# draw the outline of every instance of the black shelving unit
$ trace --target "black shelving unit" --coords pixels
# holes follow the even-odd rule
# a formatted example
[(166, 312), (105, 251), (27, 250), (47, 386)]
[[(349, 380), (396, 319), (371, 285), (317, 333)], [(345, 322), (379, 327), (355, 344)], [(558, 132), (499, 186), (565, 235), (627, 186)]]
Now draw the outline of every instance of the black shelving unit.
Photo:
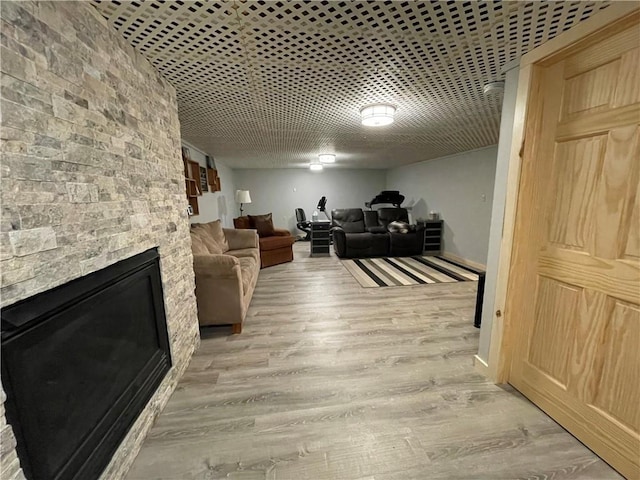
[(330, 221), (318, 221), (311, 223), (311, 240), (310, 244), (311, 252), (311, 256), (320, 255), (330, 255)]
[(424, 254), (429, 255), (440, 255), (442, 252), (442, 240), (443, 220), (428, 220), (423, 222), (425, 226), (424, 249)]

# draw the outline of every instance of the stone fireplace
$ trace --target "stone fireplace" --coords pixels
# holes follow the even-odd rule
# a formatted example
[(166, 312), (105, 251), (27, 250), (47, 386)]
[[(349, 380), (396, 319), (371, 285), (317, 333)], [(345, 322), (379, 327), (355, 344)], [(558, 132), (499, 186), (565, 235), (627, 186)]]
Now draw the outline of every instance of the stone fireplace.
[(6, 412), (16, 438), (22, 468), (29, 478), (38, 480), (98, 478), (135, 421), (170, 369), (171, 363), (157, 250), (152, 249), (2, 309), (2, 383), (7, 395)]
[[(61, 2), (1, 1), (3, 48), (0, 65), (2, 73), (2, 137), (0, 251), (0, 304), (3, 308), (86, 276), (151, 249), (158, 251), (168, 341), (172, 366), (138, 416), (101, 475), (103, 479), (121, 478), (130, 466), (156, 415), (163, 408), (199, 342), (192, 264), (180, 146), (180, 132), (175, 91), (146, 60), (113, 31), (91, 5), (84, 2)], [(15, 437), (4, 412), (5, 393), (0, 394), (0, 479), (23, 479)]]

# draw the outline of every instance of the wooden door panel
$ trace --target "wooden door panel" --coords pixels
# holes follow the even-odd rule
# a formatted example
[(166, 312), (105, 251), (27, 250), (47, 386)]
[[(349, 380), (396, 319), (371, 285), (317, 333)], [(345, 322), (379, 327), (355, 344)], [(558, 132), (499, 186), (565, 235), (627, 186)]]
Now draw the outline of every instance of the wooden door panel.
[(640, 81), (638, 81), (638, 65), (640, 65), (640, 49), (635, 49), (623, 54), (621, 58), (619, 75), (617, 81), (617, 86), (612, 104), (611, 106), (614, 108), (640, 102)]
[(568, 390), (572, 392), (577, 402), (587, 405), (591, 403), (595, 389), (593, 384), (595, 376), (585, 376), (583, 372), (593, 370), (595, 359), (602, 336), (602, 319), (606, 317), (611, 309), (609, 300), (607, 296), (589, 289), (582, 289), (575, 327), (571, 341), (571, 350), (568, 354), (570, 361)]
[(582, 50), (575, 45), (564, 55), (534, 66), (532, 78), (515, 229), (508, 312), (517, 312), (519, 321), (509, 381), (627, 477), (640, 478), (640, 204), (640, 89), (638, 79), (640, 68), (640, 16), (634, 15), (619, 32), (613, 28), (599, 39), (589, 37)]
[[(624, 252), (622, 258), (632, 261), (636, 261), (640, 260), (640, 228), (630, 228)], [(636, 188), (635, 201), (632, 208), (630, 223), (631, 227), (640, 225), (640, 181)]]
[(634, 19), (630, 17), (629, 22), (632, 28), (625, 28), (622, 24), (619, 32), (612, 33), (589, 46), (580, 50), (577, 54), (573, 54), (565, 59), (565, 74), (564, 78), (568, 79), (583, 72), (595, 69), (601, 65), (608, 63), (623, 56), (628, 52), (636, 49), (638, 44), (637, 17)]
[(572, 331), (575, 327), (577, 312), (578, 300), (582, 289), (544, 277), (540, 277), (538, 283), (538, 303), (536, 307), (536, 319), (530, 341), (528, 363), (544, 372), (552, 379), (564, 388), (568, 382), (568, 360), (564, 352), (565, 345), (571, 345), (572, 337)]
[(602, 173), (599, 177), (598, 190), (595, 203), (594, 230), (593, 243), (589, 249), (590, 253), (598, 258), (617, 259), (623, 255), (631, 228), (632, 211), (637, 191), (640, 153), (638, 139), (638, 125), (631, 125), (610, 130), (608, 136)]
[(577, 113), (587, 114), (608, 109), (614, 98), (614, 90), (606, 87), (616, 82), (619, 75), (620, 64), (620, 60), (617, 59), (613, 61), (600, 66), (592, 70), (587, 71), (567, 80), (565, 84), (565, 90), (564, 103), (562, 111), (562, 118), (570, 118)]
[(522, 367), (522, 377), (527, 379), (511, 383), (528, 398), (568, 430), (629, 479), (639, 478), (640, 471), (637, 464), (638, 460), (638, 439), (637, 430), (629, 428), (609, 415), (589, 404), (582, 402), (567, 402), (567, 390), (555, 382), (549, 380), (548, 376), (540, 370), (527, 364)]
[(638, 338), (640, 338), (640, 309), (635, 305), (611, 299), (611, 308), (607, 309), (609, 314), (602, 331), (601, 346), (598, 350), (598, 356), (595, 360), (594, 369), (594, 378), (592, 395), (589, 401), (593, 406), (616, 419), (629, 429), (636, 432), (640, 430), (640, 410), (638, 403), (640, 396), (640, 388), (638, 380), (640, 373), (637, 367), (640, 363), (640, 351), (638, 347)]
[(573, 247), (577, 250), (584, 251), (588, 243), (588, 237), (593, 234), (593, 221), (594, 199), (596, 192), (596, 178), (602, 166), (607, 140), (605, 135), (596, 136), (559, 143), (556, 147), (552, 173), (555, 180), (554, 203), (550, 218), (549, 241), (563, 247)]

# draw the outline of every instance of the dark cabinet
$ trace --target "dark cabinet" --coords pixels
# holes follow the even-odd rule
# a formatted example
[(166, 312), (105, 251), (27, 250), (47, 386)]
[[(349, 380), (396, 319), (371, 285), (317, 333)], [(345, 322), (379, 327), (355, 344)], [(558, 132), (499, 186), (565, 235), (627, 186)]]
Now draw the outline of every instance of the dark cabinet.
[(443, 220), (428, 220), (421, 223), (425, 224), (424, 247), (424, 254), (429, 255), (440, 255), (442, 252), (442, 240)]
[(329, 255), (330, 251), (330, 221), (318, 221), (311, 223), (311, 239), (310, 246), (311, 250), (310, 252), (311, 256), (318, 255)]

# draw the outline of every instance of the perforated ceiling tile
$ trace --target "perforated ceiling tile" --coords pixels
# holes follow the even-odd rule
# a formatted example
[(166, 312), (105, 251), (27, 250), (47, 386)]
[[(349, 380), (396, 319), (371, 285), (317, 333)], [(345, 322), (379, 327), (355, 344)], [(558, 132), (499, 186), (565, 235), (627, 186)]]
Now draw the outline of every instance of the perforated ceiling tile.
[[(498, 143), (501, 97), (482, 95), (483, 84), (501, 79), (500, 70), (503, 65), (606, 7), (608, 2), (575, 1), (559, 2), (448, 2), (246, 1), (92, 1), (101, 14), (176, 87), (183, 137), (236, 168), (305, 166), (320, 153), (337, 153), (339, 166), (381, 168), (408, 164)], [(359, 109), (374, 101), (397, 105), (396, 123), (376, 130), (360, 125)]]

